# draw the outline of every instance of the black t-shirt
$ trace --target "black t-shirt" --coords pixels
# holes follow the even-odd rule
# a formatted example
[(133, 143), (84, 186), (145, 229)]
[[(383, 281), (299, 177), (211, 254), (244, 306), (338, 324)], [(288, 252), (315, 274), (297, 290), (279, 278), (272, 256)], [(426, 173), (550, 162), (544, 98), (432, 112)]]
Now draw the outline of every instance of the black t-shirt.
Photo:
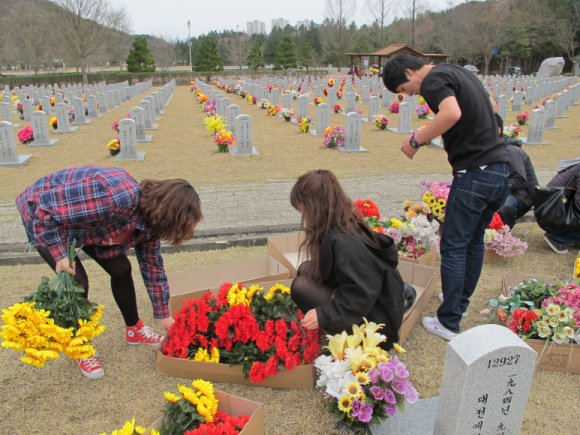
[(441, 101), (450, 96), (455, 96), (461, 110), (462, 115), (455, 125), (442, 135), (445, 149), (448, 155), (448, 159), (454, 171), (470, 169), (494, 163), (508, 163), (509, 159), (500, 139), (497, 124), (488, 94), (479, 79), (471, 72), (461, 67), (447, 64), (438, 64), (432, 68), (422, 81), (421, 94), (434, 112), (438, 114)]

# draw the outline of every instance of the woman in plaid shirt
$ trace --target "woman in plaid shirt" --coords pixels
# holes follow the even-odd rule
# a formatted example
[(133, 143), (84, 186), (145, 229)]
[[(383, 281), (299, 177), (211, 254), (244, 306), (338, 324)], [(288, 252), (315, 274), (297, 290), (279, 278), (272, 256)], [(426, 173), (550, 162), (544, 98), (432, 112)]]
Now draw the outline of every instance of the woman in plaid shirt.
[[(160, 180), (145, 179), (140, 184), (121, 168), (107, 168), (95, 166), (83, 166), (63, 170), (47, 175), (25, 189), (15, 200), (29, 240), (56, 273), (67, 270), (85, 290), (84, 296), (88, 297), (89, 284), (86, 272), (78, 256), (70, 266), (66, 251), (67, 240), (73, 240), (110, 275), (113, 295), (127, 325), (126, 340), (131, 345), (148, 344), (156, 346), (163, 338), (141, 323), (138, 313), (134, 284), (131, 272), (131, 263), (124, 252), (134, 247), (142, 277), (152, 302), (154, 318), (161, 319), (161, 326), (167, 331), (173, 322), (168, 309), (169, 290), (160, 249), (162, 238), (177, 246), (193, 237), (195, 227), (202, 219), (199, 196), (191, 185), (184, 179)], [(92, 379), (104, 377), (104, 371), (96, 356), (76, 361), (84, 375)]]

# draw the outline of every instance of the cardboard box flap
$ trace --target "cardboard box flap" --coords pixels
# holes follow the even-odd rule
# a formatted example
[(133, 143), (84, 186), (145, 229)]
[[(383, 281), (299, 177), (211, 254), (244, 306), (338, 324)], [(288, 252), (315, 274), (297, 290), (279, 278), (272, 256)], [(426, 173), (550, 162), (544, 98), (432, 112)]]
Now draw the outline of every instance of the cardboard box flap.
[(286, 267), (289, 270), (291, 278), (296, 276), (296, 271), (300, 263), (306, 259), (306, 252), (299, 252), (299, 248), (304, 239), (304, 233), (297, 232), (295, 233), (287, 234), (278, 236), (268, 237), (267, 242), (267, 252), (270, 255)]

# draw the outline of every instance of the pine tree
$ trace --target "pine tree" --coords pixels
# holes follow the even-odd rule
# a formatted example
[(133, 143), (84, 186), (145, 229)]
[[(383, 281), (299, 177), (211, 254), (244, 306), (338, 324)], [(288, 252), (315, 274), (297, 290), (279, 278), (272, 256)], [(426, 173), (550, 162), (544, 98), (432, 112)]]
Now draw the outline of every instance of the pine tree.
[(284, 35), (280, 41), (277, 47), (274, 62), (274, 69), (288, 69), (297, 67), (297, 57), (295, 43), (290, 35)]
[(251, 47), (250, 52), (247, 59), (247, 64), (250, 70), (257, 71), (260, 67), (264, 68), (265, 64), (264, 59), (260, 45), (257, 41), (254, 41)]
[(211, 72), (223, 70), (223, 62), (218, 50), (218, 46), (214, 37), (210, 35), (207, 35), (202, 37), (200, 45), (197, 51), (193, 68), (194, 71), (202, 72), (206, 72), (206, 76), (208, 83), (211, 79)]
[(308, 42), (303, 45), (300, 54), (300, 66), (307, 69), (314, 66), (315, 64), (314, 51), (312, 45)]
[(126, 61), (127, 65), (127, 70), (130, 72), (154, 72), (156, 68), (155, 61), (150, 52), (145, 36), (134, 36), (133, 48), (131, 49)]

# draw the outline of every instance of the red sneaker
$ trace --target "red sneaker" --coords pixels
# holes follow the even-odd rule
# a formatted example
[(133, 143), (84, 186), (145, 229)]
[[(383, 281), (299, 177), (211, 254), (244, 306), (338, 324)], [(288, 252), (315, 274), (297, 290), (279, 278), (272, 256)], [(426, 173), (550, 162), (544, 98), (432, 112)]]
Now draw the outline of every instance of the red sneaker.
[(131, 327), (126, 327), (126, 340), (129, 345), (136, 345), (145, 344), (149, 345), (156, 346), (162, 341), (163, 337), (160, 335), (154, 332), (148, 327), (143, 324), (140, 319), (135, 326)]
[(98, 359), (98, 355), (94, 354), (92, 357), (81, 359), (76, 360), (80, 369), (84, 376), (90, 379), (96, 380), (102, 378), (105, 374), (104, 370)]

